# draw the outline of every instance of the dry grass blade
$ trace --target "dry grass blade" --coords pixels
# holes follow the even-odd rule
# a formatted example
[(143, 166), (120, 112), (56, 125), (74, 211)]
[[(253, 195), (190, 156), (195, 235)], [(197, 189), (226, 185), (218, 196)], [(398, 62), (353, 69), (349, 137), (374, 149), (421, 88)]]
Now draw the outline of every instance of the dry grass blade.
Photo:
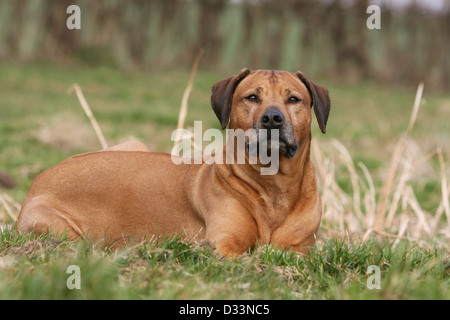
[[(199, 62), (203, 54), (204, 50), (202, 47), (199, 51), (195, 59), (190, 75), (187, 86), (183, 94), (180, 109), (178, 120), (177, 129), (181, 129), (184, 128), (184, 123), (186, 118), (188, 107), (188, 102), (189, 96), (192, 90), (193, 84), (194, 79), (198, 68)], [(181, 137), (179, 131), (177, 131), (177, 135), (175, 139), (174, 146), (178, 144)]]
[(449, 192), (447, 183), (446, 172), (445, 164), (441, 149), (438, 149), (437, 152), (441, 170), (441, 183), (442, 203), (443, 207), (446, 214), (448, 226), (450, 229), (450, 213), (449, 196)]
[(404, 191), (404, 196), (409, 206), (413, 211), (416, 215), (418, 219), (414, 233), (414, 238), (418, 239), (421, 232), (423, 229), (429, 236), (433, 236), (432, 235), (431, 229), (427, 221), (426, 213), (421, 207), (417, 199), (411, 186), (408, 185)]
[(416, 121), (421, 105), (422, 96), (424, 87), (424, 83), (420, 82), (417, 89), (415, 99), (413, 106), (413, 108), (408, 126), (405, 134), (409, 134), (412, 130)]
[(107, 149), (108, 145), (96, 120), (83, 94), (81, 89), (78, 84), (73, 84), (68, 93), (70, 94), (72, 88), (75, 92), (82, 107), (88, 117), (97, 136), (101, 144), (102, 148), (103, 149)]
[(413, 128), (420, 108), (422, 104), (422, 96), (424, 85), (421, 81), (418, 86), (412, 111), (409, 123), (405, 133), (400, 139), (397, 144), (395, 148), (392, 156), (388, 173), (382, 188), (382, 191), (380, 197), (380, 203), (376, 217), (374, 225), (376, 229), (384, 229), (384, 220), (387, 210), (389, 198), (397, 169), (403, 152), (406, 144), (406, 139), (409, 134)]
[(399, 202), (402, 196), (402, 190), (404, 190), (406, 184), (409, 179), (410, 179), (411, 175), (411, 168), (412, 164), (411, 161), (406, 161), (405, 165), (404, 163), (404, 168), (397, 183), (397, 185), (394, 191), (392, 198), (392, 202), (387, 215), (385, 223), (385, 227), (387, 228), (391, 227), (393, 220), (399, 204)]
[[(432, 222), (432, 227), (434, 231), (438, 225), (443, 213), (444, 213), (445, 207), (444, 202), (448, 202), (448, 197), (450, 197), (450, 182), (446, 187), (442, 186), (441, 189), (447, 190), (446, 197), (444, 192), (442, 195), (442, 199), (436, 211), (435, 216)], [(448, 232), (450, 235), (450, 228), (447, 229), (449, 229)]]
[(360, 200), (361, 196), (360, 195), (360, 190), (358, 180), (359, 182), (359, 178), (356, 172), (353, 161), (348, 151), (343, 144), (336, 140), (333, 140), (332, 144), (340, 153), (342, 161), (346, 166), (350, 176), (353, 192), (353, 206), (355, 213), (360, 219), (362, 215)]
[(15, 210), (20, 210), (20, 205), (19, 205), (13, 200), (10, 197), (3, 193), (0, 193), (0, 202), (4, 208), (6, 210), (5, 211), (12, 220), (15, 221), (17, 220), (17, 216), (14, 212), (14, 211), (11, 207), (11, 205), (15, 207), (17, 209)]
[(376, 192), (374, 183), (372, 178), (366, 166), (361, 162), (359, 162), (358, 165), (362, 170), (367, 181), (369, 187), (368, 194), (365, 195), (364, 199), (366, 219), (366, 225), (369, 226), (373, 226), (374, 220), (375, 220), (376, 208)]
[(21, 207), (20, 203), (19, 203), (16, 201), (11, 197), (7, 194), (5, 193), (0, 194), (2, 195), (5, 200), (9, 202), (9, 204), (13, 206), (14, 207), (16, 211), (20, 211)]

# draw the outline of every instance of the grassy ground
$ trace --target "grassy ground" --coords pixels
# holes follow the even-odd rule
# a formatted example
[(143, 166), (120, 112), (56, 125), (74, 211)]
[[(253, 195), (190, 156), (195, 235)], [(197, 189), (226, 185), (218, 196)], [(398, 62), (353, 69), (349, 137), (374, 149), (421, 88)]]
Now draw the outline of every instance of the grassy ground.
[[(321, 240), (309, 255), (304, 256), (267, 246), (262, 246), (234, 260), (222, 259), (211, 252), (211, 248), (197, 246), (174, 239), (166, 239), (159, 242), (150, 242), (116, 252), (95, 248), (86, 243), (72, 243), (49, 237), (32, 238), (21, 236), (16, 238), (10, 232), (1, 234), (0, 249), (0, 299), (449, 299), (448, 261), (442, 251), (434, 249), (425, 250), (405, 243), (393, 250), (391, 244), (372, 241), (364, 243), (341, 240)], [(69, 290), (65, 283), (74, 271), (66, 272), (72, 264), (80, 267), (80, 289)], [(370, 289), (367, 284), (373, 281), (369, 278), (374, 274), (367, 269), (371, 264), (380, 267), (380, 289)]]
[[(394, 212), (394, 226), (386, 231), (395, 235), (360, 242), (368, 223), (352, 222), (366, 219), (369, 205), (361, 188), (362, 218), (346, 206), (334, 221), (332, 204), (325, 203), (325, 214), (318, 246), (310, 255), (303, 257), (266, 246), (260, 247), (236, 260), (230, 261), (214, 256), (209, 248), (184, 243), (175, 239), (145, 244), (116, 252), (92, 247), (86, 243), (73, 243), (48, 237), (32, 238), (5, 231), (0, 234), (0, 299), (70, 298), (107, 299), (112, 298), (191, 299), (348, 299), (449, 299), (448, 233), (446, 215), (442, 213), (435, 226), (416, 228), (420, 216), (400, 200), (398, 212)], [(131, 73), (105, 68), (1, 65), (0, 70), (0, 170), (7, 171), (18, 183), (13, 189), (0, 191), (21, 203), (33, 178), (43, 170), (74, 154), (100, 149), (100, 145), (74, 93), (66, 95), (73, 82), (80, 85), (110, 145), (134, 136), (156, 151), (171, 151), (170, 135), (176, 126), (180, 102), (189, 75), (185, 72)], [(331, 91), (332, 110), (325, 136), (313, 122), (313, 134), (323, 152), (325, 168), (334, 167), (336, 184), (348, 197), (344, 199), (353, 207), (354, 186), (344, 164), (337, 162), (332, 140), (336, 139), (346, 146), (355, 164), (362, 162), (370, 171), (376, 194), (373, 199), (377, 202), (395, 143), (407, 127), (416, 88), (393, 88), (366, 83), (349, 86), (313, 79)], [(442, 148), (446, 169), (450, 153), (450, 124), (450, 95), (429, 95), (425, 84), (425, 102), (404, 153), (416, 161), (437, 148)], [(442, 200), (440, 167), (437, 158), (433, 157), (417, 166), (411, 174), (411, 187), (426, 217), (434, 217)], [(186, 126), (191, 126), (194, 120), (203, 120), (204, 129), (220, 126), (209, 105), (210, 89), (214, 82), (230, 75), (198, 72), (190, 98)], [(69, 290), (66, 285), (68, 265), (79, 265), (81, 272), (81, 290)], [(381, 271), (381, 290), (369, 290), (366, 285), (368, 265), (377, 265)], [(12, 222), (0, 204), (0, 225)], [(407, 227), (402, 237), (394, 237), (405, 220)], [(356, 165), (357, 174), (364, 177), (362, 169)]]

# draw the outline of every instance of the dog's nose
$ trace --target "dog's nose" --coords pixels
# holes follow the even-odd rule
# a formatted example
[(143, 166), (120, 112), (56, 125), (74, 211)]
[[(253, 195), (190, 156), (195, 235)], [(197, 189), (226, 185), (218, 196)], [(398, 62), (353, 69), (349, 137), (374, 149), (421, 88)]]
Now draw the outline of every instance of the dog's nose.
[(267, 129), (273, 129), (280, 128), (282, 125), (284, 121), (284, 117), (282, 113), (280, 111), (271, 109), (273, 110), (269, 110), (264, 113), (261, 119), (262, 126)]

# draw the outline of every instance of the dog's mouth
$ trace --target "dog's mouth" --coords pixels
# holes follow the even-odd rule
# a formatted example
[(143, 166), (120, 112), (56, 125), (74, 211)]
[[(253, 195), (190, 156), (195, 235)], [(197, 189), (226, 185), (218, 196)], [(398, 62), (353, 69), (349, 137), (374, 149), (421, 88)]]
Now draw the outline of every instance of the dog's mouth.
[(296, 143), (292, 144), (284, 140), (280, 139), (279, 146), (280, 154), (290, 159), (294, 157), (296, 155), (298, 148), (298, 144)]
[(253, 156), (261, 155), (261, 151), (265, 151), (267, 155), (271, 156), (270, 155), (273, 151), (277, 152), (278, 151), (280, 155), (290, 159), (294, 157), (298, 150), (299, 146), (297, 140), (294, 138), (292, 126), (287, 126), (281, 129), (273, 129), (269, 130), (258, 128), (254, 125), (256, 136), (250, 137), (246, 140), (246, 149), (249, 154)]

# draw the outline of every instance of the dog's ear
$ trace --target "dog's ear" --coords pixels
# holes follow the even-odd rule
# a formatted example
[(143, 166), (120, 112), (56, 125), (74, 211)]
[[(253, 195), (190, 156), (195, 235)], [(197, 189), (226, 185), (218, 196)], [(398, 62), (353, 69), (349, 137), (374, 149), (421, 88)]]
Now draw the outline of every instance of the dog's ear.
[(306, 86), (311, 96), (312, 100), (312, 104), (320, 128), (323, 133), (327, 132), (326, 131), (326, 126), (330, 111), (331, 106), (329, 94), (327, 89), (309, 80), (299, 71), (295, 73)]
[(212, 88), (211, 103), (213, 109), (220, 122), (223, 130), (225, 129), (228, 123), (230, 115), (233, 97), (234, 92), (239, 83), (251, 72), (248, 68), (243, 69), (236, 75), (217, 82), (216, 82)]

